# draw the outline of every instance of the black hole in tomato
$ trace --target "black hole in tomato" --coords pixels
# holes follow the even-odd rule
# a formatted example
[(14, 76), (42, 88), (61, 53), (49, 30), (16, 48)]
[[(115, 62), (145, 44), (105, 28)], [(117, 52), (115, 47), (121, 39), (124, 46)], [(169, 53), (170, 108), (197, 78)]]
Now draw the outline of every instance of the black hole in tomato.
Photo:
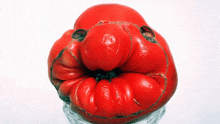
[(116, 77), (122, 73), (123, 72), (118, 69), (113, 69), (115, 70), (108, 71), (98, 70), (94, 71), (90, 71), (89, 74), (90, 76), (95, 78), (97, 82), (98, 82), (103, 79), (109, 80), (110, 83), (111, 81), (111, 79)]
[(155, 36), (155, 35), (152, 29), (147, 26), (142, 26), (140, 29), (140, 31), (143, 37), (147, 40), (153, 43), (156, 43)]
[(77, 30), (72, 34), (72, 38), (78, 40), (76, 41), (81, 41), (86, 37), (87, 33), (87, 31), (83, 29), (79, 29)]

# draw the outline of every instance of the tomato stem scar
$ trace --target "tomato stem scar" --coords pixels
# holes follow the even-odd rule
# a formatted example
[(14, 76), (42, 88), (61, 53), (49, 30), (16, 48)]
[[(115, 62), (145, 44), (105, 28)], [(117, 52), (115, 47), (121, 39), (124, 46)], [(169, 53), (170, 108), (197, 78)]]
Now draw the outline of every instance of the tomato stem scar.
[(90, 72), (91, 76), (95, 78), (97, 82), (103, 79), (109, 80), (109, 84), (111, 81), (111, 79), (117, 77), (121, 72), (121, 71), (117, 69), (113, 69), (115, 70), (107, 71), (107, 72), (102, 70), (92, 71)]

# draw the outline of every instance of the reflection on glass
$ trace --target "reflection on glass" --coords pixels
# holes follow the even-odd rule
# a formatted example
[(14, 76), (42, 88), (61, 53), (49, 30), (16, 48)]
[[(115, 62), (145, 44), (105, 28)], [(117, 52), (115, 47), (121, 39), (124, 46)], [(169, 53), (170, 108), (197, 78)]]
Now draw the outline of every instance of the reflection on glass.
[[(152, 113), (150, 115), (144, 116), (134, 121), (127, 123), (130, 124), (158, 124), (159, 122), (159, 121), (165, 113), (165, 106), (163, 106), (163, 107)], [(72, 111), (69, 105), (65, 103), (64, 102), (63, 110), (70, 123), (71, 124), (93, 124), (89, 122), (88, 122), (85, 120), (78, 114)]]

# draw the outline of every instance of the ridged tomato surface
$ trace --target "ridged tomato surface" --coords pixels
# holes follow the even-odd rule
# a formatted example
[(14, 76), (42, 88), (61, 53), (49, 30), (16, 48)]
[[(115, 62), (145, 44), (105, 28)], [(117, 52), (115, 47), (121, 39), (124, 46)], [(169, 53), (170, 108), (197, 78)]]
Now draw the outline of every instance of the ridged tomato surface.
[(125, 123), (133, 120), (150, 113), (158, 109), (167, 103), (174, 93), (177, 85), (177, 73), (171, 53), (167, 44), (164, 38), (147, 24), (139, 13), (128, 7), (116, 4), (100, 4), (92, 7), (88, 9), (79, 16), (75, 23), (74, 28), (65, 32), (61, 38), (55, 42), (50, 52), (48, 60), (48, 72), (50, 80), (55, 87), (61, 99), (70, 105), (72, 110), (77, 112), (90, 122), (95, 123)]

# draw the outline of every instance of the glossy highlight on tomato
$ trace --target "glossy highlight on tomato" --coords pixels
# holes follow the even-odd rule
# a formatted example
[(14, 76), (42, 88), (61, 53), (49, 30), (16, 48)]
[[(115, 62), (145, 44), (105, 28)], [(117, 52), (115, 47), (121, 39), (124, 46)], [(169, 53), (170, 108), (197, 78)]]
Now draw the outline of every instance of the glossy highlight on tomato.
[(171, 53), (165, 39), (157, 32), (149, 26), (138, 12), (131, 8), (123, 5), (115, 4), (101, 4), (89, 8), (80, 15), (76, 21), (73, 29), (66, 31), (61, 38), (56, 41), (51, 49), (48, 59), (48, 72), (50, 80), (58, 92), (59, 96), (62, 100), (70, 105), (72, 110), (79, 113), (86, 120), (93, 123), (126, 123), (148, 114), (160, 108), (168, 102), (176, 90), (177, 82), (177, 73)]

